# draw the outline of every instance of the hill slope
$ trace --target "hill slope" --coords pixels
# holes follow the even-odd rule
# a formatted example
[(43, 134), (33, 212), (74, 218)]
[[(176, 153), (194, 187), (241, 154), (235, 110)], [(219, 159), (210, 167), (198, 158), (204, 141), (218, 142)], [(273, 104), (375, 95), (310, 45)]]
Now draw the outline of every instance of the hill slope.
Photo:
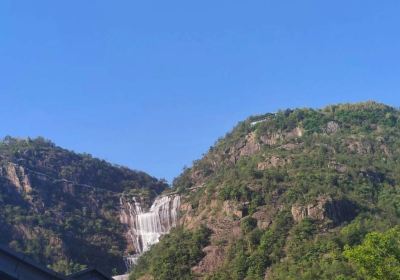
[(129, 243), (126, 238), (126, 230), (119, 220), (120, 200), (121, 195), (139, 195), (149, 202), (166, 188), (166, 184), (144, 173), (113, 165), (85, 154), (77, 154), (61, 148), (42, 138), (34, 139), (18, 139), (7, 137), (0, 143), (0, 242), (26, 254), (60, 272), (68, 273), (81, 269), (83, 265), (99, 267), (108, 273), (124, 271), (123, 255), (129, 251)]
[(196, 162), (174, 181), (174, 189), (182, 194), (181, 225), (143, 256), (131, 275), (132, 279), (351, 279), (363, 279), (343, 253), (345, 247), (360, 244), (368, 232), (386, 230), (399, 223), (400, 173), (400, 113), (397, 109), (373, 102), (336, 105), (319, 110), (309, 109), (288, 110), (250, 118), (240, 123), (228, 134), (217, 142), (204, 157)]

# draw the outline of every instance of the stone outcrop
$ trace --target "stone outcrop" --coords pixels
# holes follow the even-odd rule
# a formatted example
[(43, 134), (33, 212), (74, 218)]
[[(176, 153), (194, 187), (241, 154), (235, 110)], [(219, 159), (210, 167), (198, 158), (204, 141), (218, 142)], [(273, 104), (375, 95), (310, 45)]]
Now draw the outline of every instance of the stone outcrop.
[(271, 168), (282, 167), (291, 162), (291, 159), (289, 159), (281, 158), (276, 156), (272, 156), (266, 160), (262, 162), (259, 162), (257, 166), (257, 169), (261, 171), (262, 170), (266, 170)]
[(283, 134), (283, 135), (286, 140), (296, 138), (302, 137), (304, 133), (304, 129), (299, 127), (294, 128), (292, 131), (291, 131)]
[(134, 265), (139, 257), (145, 252), (149, 250), (151, 246), (159, 242), (161, 236), (168, 233), (171, 229), (177, 225), (178, 219), (178, 212), (180, 208), (180, 195), (163, 195), (156, 198), (151, 206), (148, 210), (144, 208), (140, 200), (134, 197), (130, 201), (123, 197), (120, 198), (121, 211), (120, 214), (120, 221), (126, 228), (126, 234), (128, 243), (135, 252), (134, 254), (126, 258), (127, 265)]
[(251, 156), (257, 153), (261, 150), (262, 145), (266, 145), (270, 146), (278, 144), (279, 141), (284, 140), (289, 140), (297, 138), (302, 137), (304, 133), (304, 128), (297, 127), (292, 130), (287, 132), (274, 133), (270, 134), (260, 135), (258, 138), (256, 133), (254, 132), (249, 133), (244, 139), (235, 144), (232, 148), (231, 148), (224, 152), (229, 155), (231, 163), (236, 163), (241, 157), (246, 156)]
[(335, 170), (340, 173), (344, 173), (347, 172), (348, 169), (346, 165), (338, 163), (339, 162), (333, 161), (328, 164), (328, 168), (330, 168)]
[(259, 144), (255, 133), (253, 132), (246, 136), (246, 140), (245, 144), (240, 150), (239, 155), (242, 156), (249, 156), (254, 154), (260, 151), (261, 146)]
[(288, 132), (274, 133), (259, 136), (262, 143), (270, 146), (275, 145), (281, 140), (288, 140), (302, 137), (304, 133), (304, 129), (300, 127), (297, 127), (292, 130)]
[(224, 213), (228, 216), (234, 216), (240, 218), (244, 217), (243, 216), (243, 212), (234, 202), (228, 201), (224, 201), (223, 205), (223, 209)]
[(327, 134), (333, 134), (337, 133), (340, 128), (339, 124), (333, 121), (330, 121), (329, 123), (328, 121), (325, 131)]
[(362, 154), (360, 155), (366, 154), (370, 154), (374, 152), (374, 149), (373, 144), (366, 140), (348, 139), (347, 142), (347, 147), (349, 151), (349, 152), (353, 153)]
[(350, 221), (355, 217), (357, 213), (357, 209), (356, 205), (352, 202), (345, 199), (335, 200), (329, 197), (320, 197), (313, 203), (305, 205), (293, 205), (291, 210), (293, 218), (295, 222), (300, 222), (304, 219), (307, 218), (318, 221), (330, 220), (333, 224), (337, 225), (345, 221)]
[(246, 156), (250, 156), (255, 154), (261, 150), (261, 146), (257, 138), (256, 134), (253, 132), (249, 134), (243, 139), (237, 143), (232, 147), (226, 150), (225, 153), (228, 157), (230, 162), (232, 163), (236, 163), (241, 157)]
[(252, 217), (256, 219), (257, 221), (257, 225), (259, 228), (264, 230), (268, 228), (272, 223), (272, 217), (276, 212), (277, 209), (274, 207), (276, 209), (267, 209), (265, 208), (261, 209), (253, 214)]
[(281, 138), (280, 134), (276, 133), (271, 134), (265, 135), (260, 136), (260, 140), (261, 140), (263, 144), (271, 146), (274, 145), (276, 145)]
[(325, 211), (324, 206), (326, 202), (325, 200), (320, 200), (315, 203), (306, 205), (293, 205), (291, 211), (293, 218), (295, 222), (299, 222), (306, 218), (310, 218), (310, 219), (322, 221), (325, 217)]
[(32, 188), (28, 174), (26, 173), (24, 168), (15, 164), (9, 162), (5, 166), (1, 167), (0, 168), (0, 174), (8, 179), (10, 182), (16, 189), (18, 193), (30, 193), (32, 190)]
[(225, 256), (225, 252), (224, 247), (220, 246), (211, 245), (204, 248), (203, 251), (206, 255), (205, 256), (196, 266), (192, 268), (192, 271), (196, 274), (208, 273), (216, 270), (220, 267), (224, 260)]

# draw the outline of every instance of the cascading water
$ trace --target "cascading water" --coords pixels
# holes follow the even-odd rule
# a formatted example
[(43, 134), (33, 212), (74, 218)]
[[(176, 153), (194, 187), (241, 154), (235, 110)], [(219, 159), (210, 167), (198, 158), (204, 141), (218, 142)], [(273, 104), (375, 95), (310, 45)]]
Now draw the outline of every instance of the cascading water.
[(156, 199), (148, 211), (144, 211), (140, 203), (136, 198), (132, 198), (132, 202), (127, 202), (121, 197), (121, 204), (122, 208), (121, 215), (121, 223), (128, 225), (128, 234), (136, 251), (135, 255), (129, 256), (125, 258), (128, 269), (134, 265), (141, 254), (149, 250), (151, 246), (159, 242), (159, 238), (170, 231), (170, 229), (177, 225), (178, 217), (178, 212), (180, 205), (180, 195), (167, 195), (165, 196), (161, 196)]

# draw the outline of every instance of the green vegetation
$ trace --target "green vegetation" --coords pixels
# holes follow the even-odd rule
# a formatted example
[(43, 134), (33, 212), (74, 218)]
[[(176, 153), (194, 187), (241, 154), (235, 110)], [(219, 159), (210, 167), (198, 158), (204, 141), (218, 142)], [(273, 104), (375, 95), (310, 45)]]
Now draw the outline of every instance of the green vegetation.
[(113, 165), (105, 161), (93, 157), (89, 154), (77, 154), (57, 146), (52, 142), (41, 137), (34, 139), (19, 139), (6, 136), (0, 143), (0, 162), (11, 162), (19, 164), (38, 173), (43, 173), (53, 179), (65, 179), (69, 181), (81, 184), (116, 192), (129, 191), (133, 189), (151, 189), (155, 192), (153, 196), (163, 191), (166, 187), (165, 182), (156, 179), (143, 172), (133, 171), (125, 167)]
[[(400, 110), (373, 102), (366, 103), (334, 105), (320, 110), (308, 109), (286, 110), (251, 118), (241, 123), (231, 132), (217, 142), (202, 159), (194, 162), (193, 167), (186, 169), (174, 182), (174, 187), (188, 198), (189, 203), (195, 206), (193, 215), (205, 212), (216, 213), (223, 210), (211, 206), (210, 200), (228, 201), (244, 214), (240, 220), (241, 236), (230, 242), (215, 241), (214, 245), (223, 246), (226, 252), (224, 261), (217, 270), (205, 275), (207, 279), (264, 279), (266, 272), (270, 279), (397, 279), (397, 267), (390, 272), (388, 268), (397, 265), (398, 257), (394, 249), (389, 252), (385, 244), (370, 239), (382, 234), (367, 235), (371, 232), (383, 232), (400, 223), (400, 149)], [(296, 205), (321, 210), (315, 214), (297, 221), (291, 212)], [(379, 256), (375, 259), (363, 259), (371, 249), (372, 243), (386, 256)], [(272, 220), (268, 226), (258, 227), (257, 222)], [(202, 186), (194, 192), (187, 189)], [(390, 239), (396, 237), (392, 229)], [(390, 278), (382, 278), (383, 272)], [(387, 266), (383, 267), (384, 260)]]
[[(127, 247), (124, 228), (119, 222), (119, 199), (121, 195), (138, 195), (149, 202), (157, 195), (167, 188), (166, 184), (144, 173), (130, 170), (123, 167), (115, 166), (86, 154), (77, 154), (61, 148), (43, 138), (31, 139), (18, 139), (7, 137), (0, 143), (0, 242), (28, 255), (37, 261), (59, 272), (68, 274), (77, 271), (86, 266), (97, 266), (110, 273), (115, 268), (119, 274), (126, 270), (122, 259)], [(26, 186), (22, 190), (20, 186)]]
[[(267, 230), (261, 230), (258, 228), (254, 228), (250, 231), (244, 231), (245, 236), (236, 242), (231, 244), (228, 250), (228, 255), (226, 260), (222, 267), (218, 272), (214, 273), (206, 278), (209, 280), (216, 280), (231, 279), (235, 280), (248, 279), (264, 279), (265, 270), (274, 262), (278, 261), (282, 257), (284, 256), (283, 246), (287, 237), (287, 231), (291, 228), (292, 222), (289, 213), (284, 211), (280, 213), (272, 226)], [(241, 227), (250, 223), (246, 222)], [(243, 220), (248, 221), (249, 217)], [(250, 229), (246, 225), (245, 229)]]
[(61, 271), (65, 274), (67, 275), (72, 274), (88, 268), (86, 267), (88, 266), (79, 264), (63, 259), (49, 266), (49, 268), (55, 271)]
[[(366, 103), (334, 105), (320, 110), (312, 109), (287, 110), (250, 118), (240, 123), (229, 133), (217, 142), (202, 159), (196, 161), (173, 181), (174, 190), (182, 194), (182, 200), (188, 207), (182, 215), (188, 215), (191, 228), (201, 228), (195, 232), (179, 227), (166, 236), (140, 259), (131, 275), (131, 279), (192, 279), (198, 277), (210, 280), (264, 280), (267, 273), (269, 280), (311, 280), (316, 279), (329, 280), (399, 279), (399, 249), (400, 197), (400, 110), (373, 102)], [(66, 152), (41, 139), (23, 141), (7, 138), (0, 146), (0, 153), (8, 160), (57, 178), (61, 174), (69, 180), (95, 186), (96, 191), (85, 188), (70, 189), (65, 183), (44, 182), (30, 194), (12, 195), (5, 179), (0, 176), (0, 183), (6, 187), (0, 193), (0, 198), (4, 211), (0, 212), (0, 222), (6, 229), (0, 240), (47, 261), (63, 270), (73, 270), (76, 264), (90, 263), (89, 256), (98, 255), (96, 262), (106, 266), (105, 261), (115, 263), (125, 245), (121, 243), (122, 226), (110, 219), (116, 214), (114, 193), (144, 196), (148, 201), (165, 188), (163, 183), (118, 167), (106, 165), (86, 155), (75, 155), (62, 162), (58, 157)], [(200, 261), (206, 254), (202, 251), (208, 245), (219, 254), (214, 264), (202, 268), (204, 273), (195, 276), (191, 268), (203, 265)], [(34, 241), (17, 238), (13, 223), (17, 222), (37, 233)], [(89, 208), (87, 201), (96, 201), (100, 208)], [(46, 247), (50, 240), (57, 245), (55, 250)], [(78, 252), (82, 250), (88, 254), (80, 256)], [(45, 203), (47, 211), (38, 206)], [(31, 210), (32, 203), (36, 205), (35, 212)], [(94, 175), (95, 170), (105, 170)]]
[(142, 276), (147, 275), (152, 277), (156, 280), (184, 279), (194, 279), (194, 276), (191, 271), (191, 268), (205, 256), (201, 249), (209, 243), (210, 230), (203, 226), (195, 231), (189, 231), (179, 227), (172, 230), (170, 234), (162, 238), (160, 242), (153, 246), (152, 250), (144, 254), (140, 259), (137, 265), (135, 266), (130, 278), (132, 280), (138, 279)]
[(344, 254), (356, 267), (360, 277), (370, 280), (393, 280), (400, 279), (400, 227), (396, 227), (385, 232), (384, 233), (374, 232), (368, 234), (362, 244), (352, 248), (346, 246)]

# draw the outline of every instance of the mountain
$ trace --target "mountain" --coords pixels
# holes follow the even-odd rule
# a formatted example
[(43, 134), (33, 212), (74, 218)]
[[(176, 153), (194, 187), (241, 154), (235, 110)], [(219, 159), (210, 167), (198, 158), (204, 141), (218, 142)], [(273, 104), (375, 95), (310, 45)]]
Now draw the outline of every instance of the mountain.
[(157, 196), (169, 187), (166, 183), (144, 173), (108, 163), (86, 154), (78, 154), (61, 148), (49, 141), (42, 138), (32, 139), (18, 139), (6, 136), (0, 143), (0, 243), (5, 244), (15, 250), (25, 253), (39, 262), (59, 272), (68, 273), (75, 272), (87, 266), (96, 266), (108, 273), (121, 273), (125, 271), (123, 256), (136, 251), (128, 233), (129, 229), (121, 220), (121, 200), (139, 196), (143, 205), (150, 205)]
[(179, 225), (141, 257), (131, 273), (131, 279), (206, 279), (210, 280), (239, 279), (379, 279), (365, 276), (352, 259), (350, 249), (362, 243), (367, 233), (385, 231), (400, 223), (400, 111), (392, 107), (373, 102), (366, 103), (333, 105), (322, 109), (290, 109), (249, 118), (236, 126), (232, 131), (222, 138), (201, 158), (174, 180), (173, 190), (180, 194), (181, 200)]

